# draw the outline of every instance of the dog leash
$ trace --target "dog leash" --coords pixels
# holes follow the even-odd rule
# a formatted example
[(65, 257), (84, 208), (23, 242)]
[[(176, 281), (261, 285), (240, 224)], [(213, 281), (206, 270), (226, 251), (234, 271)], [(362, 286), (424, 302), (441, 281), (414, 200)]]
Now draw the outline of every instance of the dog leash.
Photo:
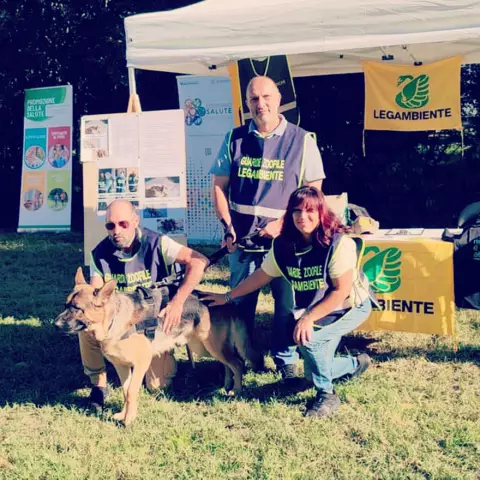
[[(149, 288), (155, 289), (162, 287), (167, 287), (173, 285), (182, 281), (184, 277), (186, 269), (182, 267), (179, 271), (175, 272), (168, 276), (163, 278), (161, 281), (153, 283)], [(208, 264), (205, 268), (205, 270), (211, 266), (218, 262), (229, 253), (227, 246), (224, 246), (219, 249), (213, 252), (211, 255), (207, 256)], [(241, 238), (238, 242), (233, 242), (241, 248), (259, 234), (259, 230), (255, 230), (255, 231)], [(229, 237), (233, 238), (233, 236), (229, 233), (224, 236), (225, 240)]]

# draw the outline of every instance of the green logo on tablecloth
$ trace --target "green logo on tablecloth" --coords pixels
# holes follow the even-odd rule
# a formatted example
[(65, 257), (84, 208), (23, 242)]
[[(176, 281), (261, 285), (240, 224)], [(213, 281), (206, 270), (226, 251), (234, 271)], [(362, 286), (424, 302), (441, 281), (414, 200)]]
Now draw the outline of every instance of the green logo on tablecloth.
[(425, 106), (429, 101), (429, 76), (422, 74), (414, 78), (412, 75), (402, 75), (398, 77), (397, 86), (403, 85), (402, 90), (395, 96), (395, 101), (399, 107), (407, 109), (416, 109)]
[(401, 284), (401, 279), (400, 274), (401, 270), (401, 251), (397, 248), (393, 247), (387, 248), (381, 251), (377, 246), (370, 246), (365, 248), (364, 256), (366, 256), (371, 252), (375, 253), (373, 257), (368, 259), (363, 265), (363, 270), (370, 282), (372, 288), (375, 293), (391, 293), (397, 290)]

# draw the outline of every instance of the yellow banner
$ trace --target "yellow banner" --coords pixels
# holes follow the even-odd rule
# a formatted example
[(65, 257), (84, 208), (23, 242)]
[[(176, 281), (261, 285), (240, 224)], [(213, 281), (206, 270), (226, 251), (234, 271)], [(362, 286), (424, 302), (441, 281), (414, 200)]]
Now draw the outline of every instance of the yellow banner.
[(453, 265), (453, 244), (434, 239), (388, 240), (369, 239), (366, 237), (363, 267), (382, 310), (374, 310), (370, 317), (359, 329), (365, 331), (384, 330), (444, 335), (453, 335), (455, 331), (455, 319)]
[(364, 62), (363, 67), (365, 75), (365, 113), (364, 128), (368, 130), (389, 130), (412, 131), (456, 129), (461, 130), (462, 126), (460, 100), (460, 83), (461, 57), (454, 57), (431, 64), (419, 66), (408, 66), (390, 65), (374, 62)]
[(228, 70), (231, 82), (232, 98), (232, 105), (234, 125), (235, 127), (239, 127), (243, 124), (242, 120), (242, 95), (240, 87), (240, 83), (238, 69), (238, 64), (239, 63), (235, 62), (228, 65)]

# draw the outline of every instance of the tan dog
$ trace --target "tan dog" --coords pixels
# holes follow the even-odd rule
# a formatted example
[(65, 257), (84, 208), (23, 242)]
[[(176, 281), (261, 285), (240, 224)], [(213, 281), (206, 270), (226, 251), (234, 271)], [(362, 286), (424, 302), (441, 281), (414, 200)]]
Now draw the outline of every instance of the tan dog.
[[(75, 287), (67, 298), (65, 311), (60, 314), (54, 324), (66, 333), (77, 333), (84, 330), (94, 336), (100, 344), (103, 353), (114, 365), (122, 384), (125, 402), (122, 411), (114, 415), (114, 419), (123, 421), (126, 426), (133, 421), (137, 414), (139, 390), (153, 358), (178, 346), (187, 344), (191, 350), (201, 356), (210, 355), (225, 365), (225, 389), (230, 390), (233, 382), (233, 390), (237, 393), (241, 391), (244, 362), (251, 351), (248, 339), (243, 323), (232, 316), (233, 306), (212, 309), (216, 318), (211, 318), (209, 309), (194, 296), (190, 296), (185, 304), (181, 322), (167, 336), (162, 330), (161, 318), (152, 341), (143, 334), (136, 332), (134, 326), (140, 322), (150, 308), (140, 291), (126, 294), (115, 292), (116, 282), (110, 279), (100, 290), (94, 288), (86, 282), (80, 267), (75, 275)], [(160, 306), (167, 299), (168, 291), (167, 287), (151, 290), (158, 297)]]

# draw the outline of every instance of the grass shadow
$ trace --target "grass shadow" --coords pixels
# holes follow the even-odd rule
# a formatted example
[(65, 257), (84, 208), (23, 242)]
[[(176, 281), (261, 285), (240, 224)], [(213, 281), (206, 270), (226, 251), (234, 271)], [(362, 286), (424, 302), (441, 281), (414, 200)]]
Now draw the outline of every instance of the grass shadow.
[(34, 326), (26, 324), (3, 324), (0, 329), (0, 348), (2, 352), (3, 367), (0, 379), (0, 406), (16, 403), (33, 403), (37, 405), (56, 404), (70, 405), (80, 407), (83, 400), (73, 393), (87, 384), (87, 380), (83, 373), (81, 365), (77, 338), (62, 336), (51, 326)]
[(42, 323), (49, 323), (56, 314), (51, 312), (60, 312), (67, 296), (72, 287), (76, 268), (83, 263), (82, 235), (69, 233), (55, 234), (24, 234), (0, 234), (0, 278), (9, 279), (4, 288), (0, 289), (0, 317), (13, 317), (17, 319), (39, 318)]
[[(77, 336), (63, 336), (51, 325), (38, 326), (18, 324), (4, 324), (0, 330), (0, 347), (3, 353), (3, 367), (0, 382), (0, 406), (22, 403), (32, 403), (38, 406), (47, 405), (62, 405), (68, 408), (83, 409), (87, 407), (86, 397), (77, 395), (77, 390), (88, 386), (88, 381), (82, 370)], [(228, 396), (223, 389), (224, 375), (224, 366), (217, 361), (205, 359), (196, 362), (194, 370), (188, 361), (178, 360), (177, 374), (169, 391), (161, 394), (176, 402), (185, 403), (200, 401), (208, 403), (220, 400), (231, 401), (232, 397)], [(479, 347), (471, 346), (463, 347), (458, 352), (421, 349), (405, 349), (401, 351), (378, 353), (371, 347), (378, 339), (370, 336), (353, 335), (344, 338), (339, 347), (339, 353), (365, 351), (371, 355), (376, 362), (384, 362), (392, 360), (392, 353), (395, 358), (405, 358), (415, 356), (421, 356), (436, 362), (473, 362), (477, 364), (480, 351)], [(246, 388), (239, 399), (254, 400), (266, 403), (276, 399), (290, 405), (304, 404), (305, 400), (297, 394), (311, 388), (300, 379), (289, 386), (280, 382), (278, 374), (270, 372), (264, 374), (247, 374)], [(119, 386), (118, 379), (112, 365), (107, 362), (108, 378), (115, 388)]]
[(472, 363), (480, 366), (480, 346), (472, 344), (459, 344), (457, 350), (452, 346), (442, 343), (443, 337), (432, 335), (429, 336), (425, 335), (429, 345), (407, 345), (401, 344), (393, 346), (394, 345), (384, 346), (381, 350), (377, 348), (382, 342), (382, 336), (375, 336), (370, 333), (357, 334), (344, 336), (339, 345), (338, 352), (344, 351), (354, 354), (361, 352), (369, 354), (375, 362), (382, 363), (390, 361), (393, 359), (424, 358), (431, 362), (438, 363)]
[(235, 397), (227, 394), (223, 388), (224, 384), (224, 366), (218, 361), (203, 359), (195, 363), (193, 370), (189, 362), (183, 361), (178, 362), (177, 374), (170, 389), (161, 394), (176, 402), (185, 403), (200, 401), (207, 403), (221, 399), (228, 401), (234, 399), (257, 400), (263, 403), (269, 402), (274, 398), (283, 400), (289, 404), (298, 404), (304, 401), (294, 397), (300, 392), (311, 387), (304, 384), (302, 379), (289, 386), (282, 383), (279, 379), (258, 385), (258, 380), (263, 381), (264, 374), (270, 381), (274, 376), (273, 372), (262, 374), (256, 374), (253, 383), (249, 374), (250, 380), (246, 385), (241, 395)]
[(424, 358), (433, 363), (471, 363), (480, 366), (480, 346), (472, 345), (459, 346), (458, 350), (446, 347), (434, 349), (418, 347), (413, 347), (396, 349), (394, 352), (384, 352), (375, 354), (375, 360), (378, 362), (387, 362), (392, 360), (392, 358), (398, 359), (415, 358), (415, 357)]

